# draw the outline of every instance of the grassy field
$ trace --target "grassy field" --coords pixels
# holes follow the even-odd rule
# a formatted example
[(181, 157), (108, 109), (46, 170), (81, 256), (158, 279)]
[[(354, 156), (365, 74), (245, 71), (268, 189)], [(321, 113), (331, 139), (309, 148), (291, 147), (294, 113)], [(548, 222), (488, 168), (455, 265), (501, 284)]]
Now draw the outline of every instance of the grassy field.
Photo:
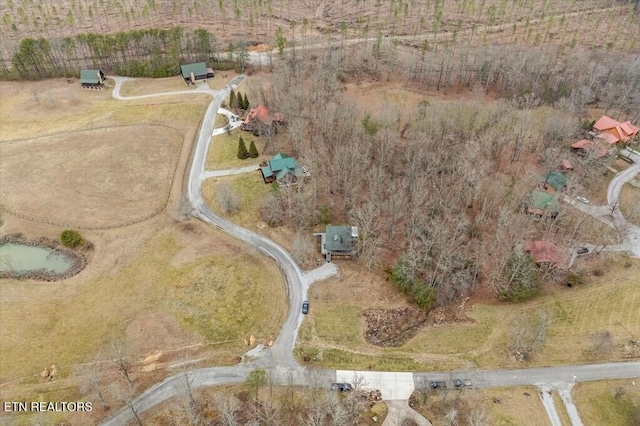
[(626, 184), (621, 191), (619, 203), (620, 210), (628, 221), (640, 226), (640, 189)]
[(133, 96), (144, 95), (163, 92), (167, 92), (189, 90), (194, 90), (197, 86), (187, 86), (181, 76), (174, 76), (176, 77), (160, 78), (137, 78), (123, 82), (119, 92), (123, 96)]
[(611, 380), (576, 384), (574, 388), (572, 397), (582, 420), (585, 425), (601, 426), (612, 425), (637, 425), (640, 421), (640, 380)]
[(472, 417), (479, 420), (479, 424), (489, 424), (498, 426), (513, 426), (528, 425), (535, 426), (548, 424), (545, 411), (541, 401), (537, 394), (537, 389), (532, 387), (514, 387), (510, 388), (499, 388), (482, 390), (478, 389), (461, 391), (451, 390), (428, 392), (426, 402), (419, 392), (415, 392), (417, 405), (414, 409), (430, 420), (433, 425), (438, 426), (447, 424), (445, 417), (452, 410), (456, 410), (459, 419), (464, 419), (465, 423)]
[[(363, 337), (364, 326), (359, 314), (361, 309), (377, 307), (396, 308), (406, 304), (399, 295), (386, 296), (394, 291), (391, 285), (374, 276), (364, 276), (347, 263), (340, 264), (341, 276), (313, 285), (309, 295), (313, 308), (301, 327), (298, 354), (312, 356), (329, 348), (339, 348), (340, 356), (324, 357), (315, 363), (332, 367), (349, 368), (364, 362), (377, 366), (375, 359), (400, 358), (408, 368), (412, 363), (418, 368), (458, 369), (473, 365), (484, 369), (540, 365), (552, 365), (622, 359), (624, 344), (640, 336), (640, 290), (637, 279), (640, 273), (640, 261), (602, 257), (587, 265), (587, 271), (601, 270), (606, 273), (599, 277), (590, 274), (584, 287), (550, 289), (537, 299), (519, 305), (474, 303), (464, 312), (473, 322), (426, 327), (405, 344), (396, 348), (382, 348), (367, 344)], [(532, 354), (530, 361), (524, 364), (516, 361), (508, 353), (516, 329), (534, 327), (542, 313), (547, 313), (552, 318), (544, 344)], [(611, 345), (604, 350), (594, 351), (596, 333), (607, 331), (612, 335)]]
[(268, 159), (267, 155), (261, 155), (257, 158), (249, 158), (245, 160), (241, 160), (237, 158), (239, 139), (242, 136), (248, 151), (251, 140), (254, 141), (259, 153), (263, 152), (265, 143), (262, 138), (253, 136), (251, 133), (236, 129), (236, 130), (213, 137), (207, 155), (205, 166), (205, 170), (221, 170), (242, 167), (253, 164), (259, 164)]

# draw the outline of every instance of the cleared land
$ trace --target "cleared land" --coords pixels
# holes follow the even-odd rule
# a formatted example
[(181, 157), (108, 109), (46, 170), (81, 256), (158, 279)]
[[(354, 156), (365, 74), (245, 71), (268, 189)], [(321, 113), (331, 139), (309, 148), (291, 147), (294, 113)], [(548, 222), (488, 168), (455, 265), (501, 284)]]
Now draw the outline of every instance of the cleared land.
[[(134, 385), (137, 392), (167, 375), (168, 365), (188, 361), (201, 365), (230, 364), (248, 348), (243, 341), (251, 335), (265, 342), (275, 337), (287, 311), (286, 298), (280, 270), (268, 259), (195, 220), (186, 220), (181, 203), (183, 173), (187, 166), (191, 146), (206, 105), (206, 95), (195, 99), (183, 96), (137, 101), (114, 101), (108, 91), (84, 91), (63, 81), (53, 80), (43, 83), (1, 83), (0, 112), (2, 135), (0, 162), (2, 178), (3, 204), (36, 209), (47, 219), (74, 217), (85, 219), (88, 225), (130, 214), (124, 207), (137, 203), (139, 211), (152, 201), (154, 208), (170, 199), (168, 207), (155, 217), (134, 225), (108, 230), (82, 230), (83, 237), (95, 245), (87, 268), (70, 279), (54, 283), (6, 280), (0, 288), (0, 348), (0, 396), (4, 401), (23, 400), (70, 401), (98, 397), (79, 390), (78, 363), (112, 359), (111, 346), (115, 342), (126, 346), (133, 368)], [(29, 240), (44, 236), (57, 239), (63, 228), (23, 219), (2, 212), (2, 233), (23, 232)], [(52, 382), (42, 382), (38, 374), (53, 363), (58, 367), (58, 375)], [(109, 404), (119, 405), (113, 392), (108, 388)], [(95, 419), (81, 418), (79, 424), (95, 423)], [(115, 381), (117, 376), (106, 376), (105, 382)]]
[(577, 384), (573, 389), (572, 397), (584, 424), (597, 426), (614, 425), (634, 425), (640, 423), (640, 376), (638, 380), (612, 380)]
[[(424, 327), (418, 335), (402, 346), (395, 348), (381, 348), (366, 343), (363, 337), (364, 325), (359, 313), (366, 308), (395, 308), (407, 306), (402, 297), (384, 280), (372, 274), (365, 274), (355, 265), (344, 262), (339, 264), (341, 277), (314, 284), (310, 290), (309, 297), (313, 308), (301, 327), (297, 354), (311, 356), (312, 364), (336, 368), (350, 368), (369, 364), (377, 369), (383, 360), (395, 359), (403, 368), (417, 370), (466, 368), (471, 365), (481, 368), (493, 368), (589, 362), (623, 359), (627, 356), (624, 345), (640, 336), (640, 290), (637, 279), (640, 273), (640, 261), (610, 258), (603, 255), (587, 265), (587, 284), (578, 288), (558, 287), (546, 290), (546, 294), (532, 301), (516, 305), (502, 304), (473, 303), (463, 311), (470, 321), (466, 322)], [(542, 346), (531, 354), (531, 360), (526, 363), (517, 362), (508, 352), (517, 330), (534, 329), (542, 313), (548, 313), (552, 319)], [(598, 333), (608, 331), (611, 335), (611, 343), (597, 349)]]
[(15, 213), (76, 228), (119, 226), (149, 217), (163, 209), (168, 198), (183, 142), (183, 135), (174, 128), (158, 125), (140, 125), (136, 126), (122, 126), (64, 133), (0, 145), (0, 173), (3, 182), (0, 190), (4, 206)]

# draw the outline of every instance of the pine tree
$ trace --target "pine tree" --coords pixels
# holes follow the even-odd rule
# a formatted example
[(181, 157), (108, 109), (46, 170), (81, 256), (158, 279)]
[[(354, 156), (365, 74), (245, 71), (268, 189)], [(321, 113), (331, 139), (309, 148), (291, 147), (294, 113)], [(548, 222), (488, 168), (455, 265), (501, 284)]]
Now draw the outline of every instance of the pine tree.
[(243, 108), (244, 110), (248, 110), (250, 105), (249, 106), (249, 101), (245, 91), (243, 103)]
[(255, 144), (253, 140), (252, 140), (250, 144), (248, 156), (251, 158), (257, 158), (259, 155), (258, 151)]
[(233, 109), (236, 105), (237, 101), (235, 92), (232, 90), (231, 90), (229, 98), (229, 108)]
[(239, 144), (237, 157), (242, 160), (243, 160), (249, 157), (246, 146), (242, 137), (240, 137), (239, 140)]

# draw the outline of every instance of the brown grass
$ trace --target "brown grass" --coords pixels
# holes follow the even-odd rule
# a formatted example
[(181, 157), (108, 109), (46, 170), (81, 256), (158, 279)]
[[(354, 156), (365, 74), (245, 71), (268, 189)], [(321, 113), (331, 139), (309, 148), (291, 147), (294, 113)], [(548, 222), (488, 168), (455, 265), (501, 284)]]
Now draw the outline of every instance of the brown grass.
[(167, 92), (187, 90), (192, 90), (197, 87), (193, 85), (187, 86), (181, 76), (174, 76), (176, 77), (158, 78), (138, 78), (131, 80), (125, 81), (120, 88), (120, 94), (123, 96), (131, 96), (144, 95), (163, 92)]
[[(429, 420), (434, 426), (446, 425), (445, 416), (452, 405), (458, 404), (458, 416), (466, 422), (471, 413), (483, 413), (484, 422), (479, 424), (504, 425), (533, 425), (547, 424), (546, 413), (541, 401), (537, 394), (537, 389), (532, 387), (513, 387), (511, 388), (478, 389), (461, 391), (455, 390), (448, 390), (429, 392), (426, 405), (422, 405), (422, 398), (418, 395), (417, 400), (420, 404), (413, 408)], [(529, 394), (529, 397), (525, 396), (525, 392)]]
[(620, 196), (619, 203), (619, 207), (625, 218), (636, 225), (640, 225), (640, 188), (635, 187), (628, 184), (623, 187)]
[[(352, 360), (366, 355), (372, 357), (402, 357), (422, 365), (437, 365), (437, 369), (453, 369), (466, 368), (470, 363), (480, 368), (511, 368), (528, 365), (552, 365), (622, 359), (624, 355), (622, 346), (630, 340), (640, 335), (640, 289), (637, 285), (637, 277), (640, 272), (640, 261), (602, 256), (586, 265), (587, 272), (597, 269), (606, 271), (602, 277), (588, 276), (586, 286), (579, 288), (548, 288), (540, 298), (519, 305), (474, 303), (465, 312), (475, 322), (463, 324), (449, 324), (424, 328), (418, 335), (404, 345), (397, 348), (380, 348), (366, 343), (362, 337), (363, 324), (358, 312), (373, 307), (395, 308), (405, 306), (406, 302), (388, 283), (372, 274), (365, 274), (355, 265), (345, 262), (339, 264), (341, 277), (314, 284), (308, 294), (313, 308), (301, 327), (298, 353), (316, 353), (333, 347), (344, 352), (339, 359), (346, 365), (352, 365)], [(510, 336), (517, 321), (525, 317), (536, 318), (538, 313), (546, 310), (552, 313), (553, 319), (546, 342), (527, 364), (518, 363), (509, 356)], [(593, 345), (592, 335), (602, 329), (612, 332), (614, 343), (612, 352), (594, 355), (591, 350)], [(622, 266), (626, 262), (632, 265), (628, 268)], [(331, 360), (332, 366), (341, 365)], [(329, 364), (321, 360), (320, 365)]]
[(573, 389), (572, 398), (578, 409), (582, 422), (586, 425), (602, 426), (609, 425), (635, 425), (640, 419), (640, 379), (633, 380), (613, 380), (583, 383), (577, 384)]
[[(270, 157), (263, 154), (265, 142), (262, 138), (253, 136), (251, 133), (237, 129), (228, 133), (224, 133), (213, 137), (210, 144), (205, 165), (205, 170), (222, 170), (243, 167), (253, 164), (259, 164), (266, 160)], [(257, 150), (261, 155), (257, 158), (250, 158), (243, 160), (237, 158), (239, 139), (242, 136), (248, 151), (251, 140), (255, 142)]]

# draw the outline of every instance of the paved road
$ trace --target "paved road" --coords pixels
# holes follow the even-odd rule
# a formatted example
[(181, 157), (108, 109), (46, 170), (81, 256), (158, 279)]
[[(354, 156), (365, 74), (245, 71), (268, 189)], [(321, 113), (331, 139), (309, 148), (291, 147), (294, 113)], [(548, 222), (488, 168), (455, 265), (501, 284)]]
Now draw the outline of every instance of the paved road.
[[(198, 136), (188, 182), (188, 197), (193, 207), (193, 215), (243, 241), (275, 259), (284, 272), (290, 306), (287, 318), (279, 335), (272, 347), (262, 351), (261, 356), (253, 362), (232, 367), (219, 367), (200, 369), (171, 376), (134, 398), (131, 404), (140, 415), (157, 405), (173, 397), (186, 394), (187, 381), (192, 389), (231, 383), (242, 383), (252, 369), (258, 366), (269, 369), (276, 383), (328, 387), (331, 382), (349, 380), (357, 373), (367, 379), (364, 388), (380, 389), (385, 399), (405, 401), (416, 386), (427, 386), (429, 380), (446, 380), (450, 382), (455, 378), (472, 380), (473, 387), (498, 387), (528, 385), (547, 385), (555, 387), (582, 381), (622, 378), (640, 378), (640, 362), (634, 362), (515, 370), (438, 373), (402, 373), (307, 370), (298, 365), (293, 355), (295, 341), (302, 318), (299, 307), (306, 296), (308, 283), (299, 267), (287, 252), (282, 247), (266, 238), (236, 225), (216, 215), (205, 203), (201, 192), (203, 180), (207, 177), (204, 167), (207, 151), (213, 131), (213, 121), (223, 99), (244, 80), (244, 76), (238, 76), (224, 89), (215, 92), (202, 83), (197, 89), (158, 94), (162, 96), (181, 94), (205, 93), (214, 96), (207, 109)], [(124, 407), (105, 422), (104, 425), (121, 425), (133, 419), (133, 413), (129, 407)], [(149, 98), (157, 95), (146, 95), (126, 98), (119, 95), (120, 87), (125, 78), (115, 77), (116, 85), (112, 95), (119, 100)], [(399, 403), (390, 403), (396, 408)]]

